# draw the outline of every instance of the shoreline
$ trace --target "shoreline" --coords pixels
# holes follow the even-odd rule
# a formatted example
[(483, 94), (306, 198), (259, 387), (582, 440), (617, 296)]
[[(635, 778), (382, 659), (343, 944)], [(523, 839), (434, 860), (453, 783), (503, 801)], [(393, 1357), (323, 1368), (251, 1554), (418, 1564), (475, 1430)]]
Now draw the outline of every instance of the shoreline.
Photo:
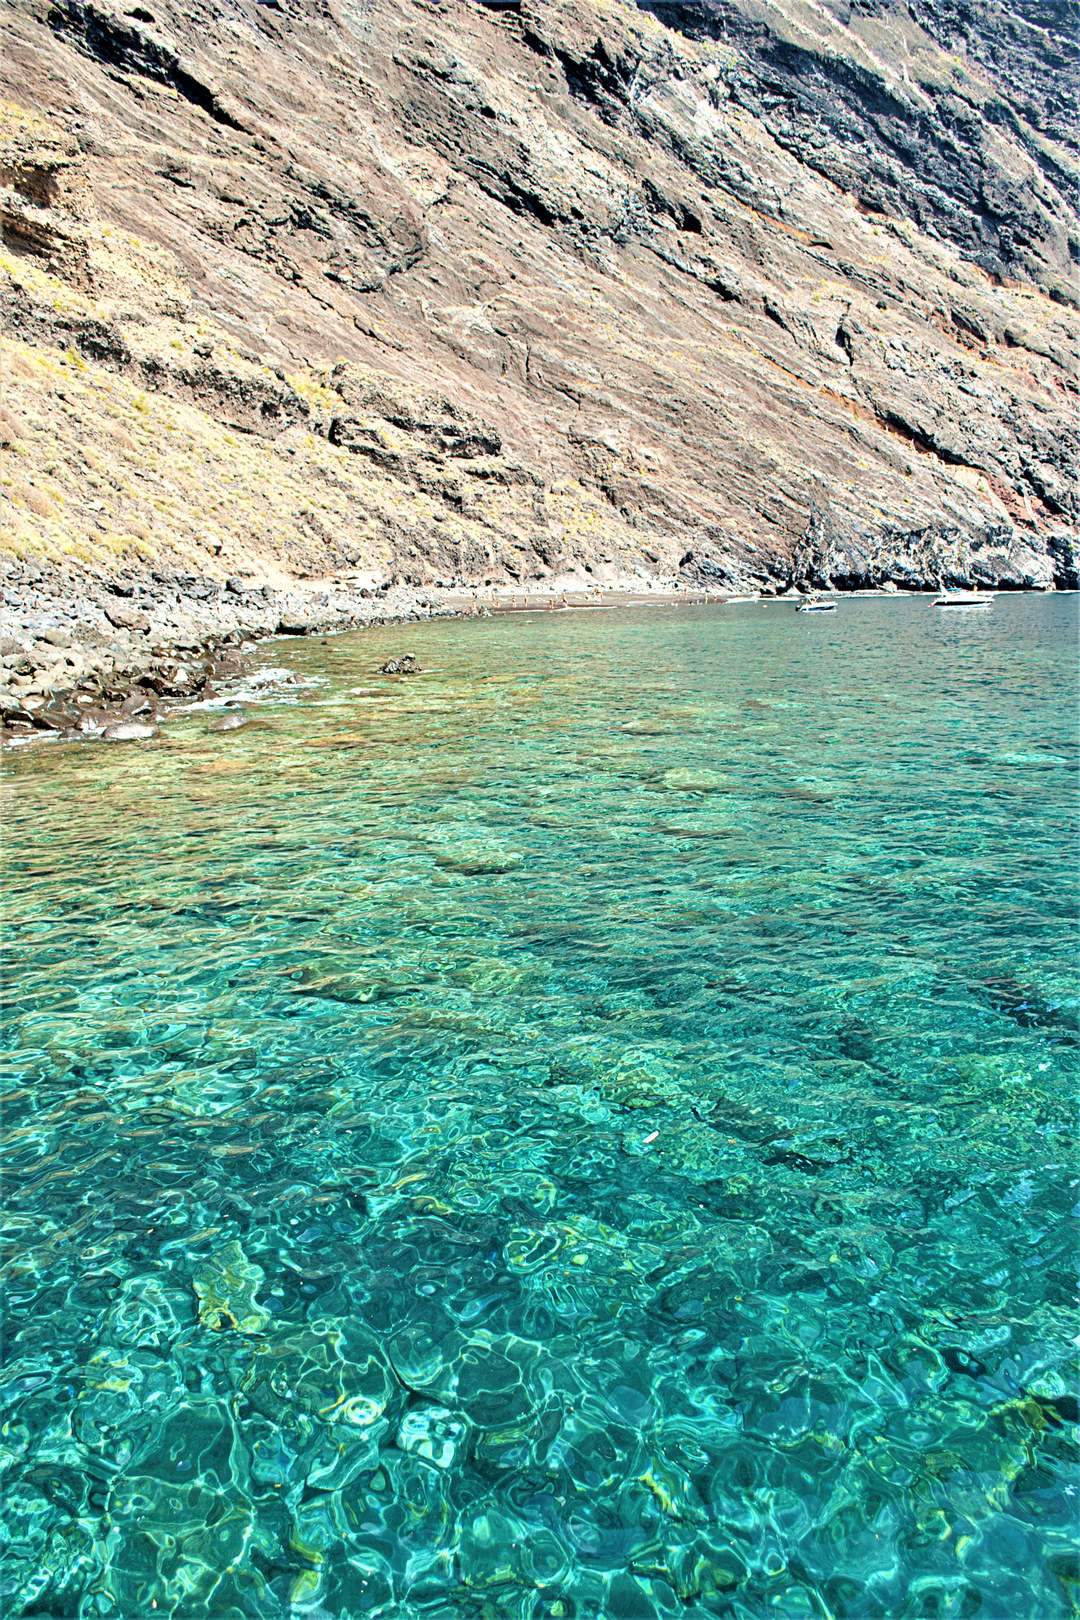
[(569, 578), (542, 591), (506, 587), (426, 586), (358, 575), (344, 581), (320, 581), (305, 589), (294, 582), (250, 586), (232, 578), (224, 583), (161, 578), (87, 583), (83, 592), (40, 590), (32, 575), (26, 596), (9, 590), (0, 613), (0, 742), (6, 746), (49, 738), (67, 741), (146, 739), (176, 703), (215, 696), (217, 683), (237, 677), (255, 646), (274, 637), (325, 635), (440, 618), (461, 618), (590, 606), (607, 607), (668, 600), (674, 604), (715, 600), (716, 593), (675, 583), (644, 586), (639, 578), (588, 588)]
[[(241, 677), (245, 662), (259, 645), (272, 639), (323, 636), (431, 620), (660, 607), (676, 608), (754, 604), (794, 606), (807, 592), (735, 593), (668, 580), (645, 586), (638, 580), (584, 587), (577, 580), (535, 588), (387, 585), (330, 586), (311, 593), (263, 587), (187, 599), (178, 591), (164, 606), (175, 609), (172, 618), (159, 611), (157, 624), (125, 593), (106, 598), (97, 625), (56, 625), (61, 610), (46, 608), (35, 628), (16, 635), (0, 633), (0, 661), (5, 679), (0, 701), (0, 743), (5, 748), (50, 740), (68, 742), (149, 740), (184, 704), (218, 698), (218, 685)], [(837, 600), (929, 597), (934, 590), (907, 590), (894, 587), (813, 592)], [(999, 591), (989, 587), (993, 594), (1071, 594), (1058, 591)]]

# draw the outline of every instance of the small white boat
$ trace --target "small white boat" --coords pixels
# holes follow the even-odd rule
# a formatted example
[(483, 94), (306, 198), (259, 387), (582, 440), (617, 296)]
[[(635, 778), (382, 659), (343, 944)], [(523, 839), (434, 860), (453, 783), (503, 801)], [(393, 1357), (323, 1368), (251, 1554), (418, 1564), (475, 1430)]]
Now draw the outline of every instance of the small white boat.
[(933, 605), (938, 608), (951, 609), (968, 609), (989, 608), (994, 600), (992, 594), (974, 592), (954, 591), (944, 593), (934, 600)]
[(799, 603), (796, 611), (800, 613), (819, 612), (828, 612), (835, 611), (836, 606), (835, 602), (812, 598), (807, 598)]

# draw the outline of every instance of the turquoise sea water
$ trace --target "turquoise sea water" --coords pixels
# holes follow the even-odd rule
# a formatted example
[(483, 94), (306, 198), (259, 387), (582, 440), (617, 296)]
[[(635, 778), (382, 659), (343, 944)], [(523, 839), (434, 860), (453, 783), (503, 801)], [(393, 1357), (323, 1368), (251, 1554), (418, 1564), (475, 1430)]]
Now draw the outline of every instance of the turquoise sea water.
[[(422, 626), (261, 649), (257, 657), (321, 682), (259, 706), (259, 725), (220, 736), (195, 712), (153, 744), (27, 749), (8, 760), (6, 784), (6, 1320), (0, 1446), (7, 1537), (0, 1611), (11, 1616), (613, 1617), (968, 1617), (1037, 1620), (1073, 1613), (1078, 1490), (1070, 1293), (1076, 1202), (1075, 598), (1001, 598), (988, 614), (942, 615), (923, 601), (846, 601), (828, 618), (769, 606), (556, 615)], [(373, 676), (382, 659), (410, 649), (430, 672), (409, 681)]]

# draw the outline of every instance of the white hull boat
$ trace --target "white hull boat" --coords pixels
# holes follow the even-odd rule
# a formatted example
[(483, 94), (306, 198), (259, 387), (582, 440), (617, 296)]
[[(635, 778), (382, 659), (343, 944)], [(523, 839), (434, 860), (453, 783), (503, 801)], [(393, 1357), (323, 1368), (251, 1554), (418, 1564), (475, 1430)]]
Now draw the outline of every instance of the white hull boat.
[(835, 611), (836, 606), (835, 602), (810, 599), (798, 604), (797, 609), (798, 613), (815, 613)]
[(966, 610), (990, 608), (994, 596), (983, 593), (958, 591), (944, 593), (932, 603), (937, 608), (953, 610)]

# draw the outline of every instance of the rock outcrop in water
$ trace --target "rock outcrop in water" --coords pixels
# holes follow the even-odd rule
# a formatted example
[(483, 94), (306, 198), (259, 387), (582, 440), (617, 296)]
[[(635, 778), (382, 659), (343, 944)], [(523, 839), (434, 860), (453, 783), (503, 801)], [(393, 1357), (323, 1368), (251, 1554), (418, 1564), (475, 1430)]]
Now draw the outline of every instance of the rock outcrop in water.
[[(32, 634), (49, 628), (119, 667), (206, 637), (339, 622), (438, 588), (557, 579), (694, 581), (723, 588), (782, 589), (793, 583), (1075, 585), (1077, 139), (1067, 100), (1076, 59), (1067, 0), (643, 0), (527, 0), (501, 7), (456, 0), (195, 0), (8, 0), (0, 61), (0, 336), (5, 374), (0, 431), (8, 673), (42, 661)], [(58, 682), (83, 665), (52, 643)]]

